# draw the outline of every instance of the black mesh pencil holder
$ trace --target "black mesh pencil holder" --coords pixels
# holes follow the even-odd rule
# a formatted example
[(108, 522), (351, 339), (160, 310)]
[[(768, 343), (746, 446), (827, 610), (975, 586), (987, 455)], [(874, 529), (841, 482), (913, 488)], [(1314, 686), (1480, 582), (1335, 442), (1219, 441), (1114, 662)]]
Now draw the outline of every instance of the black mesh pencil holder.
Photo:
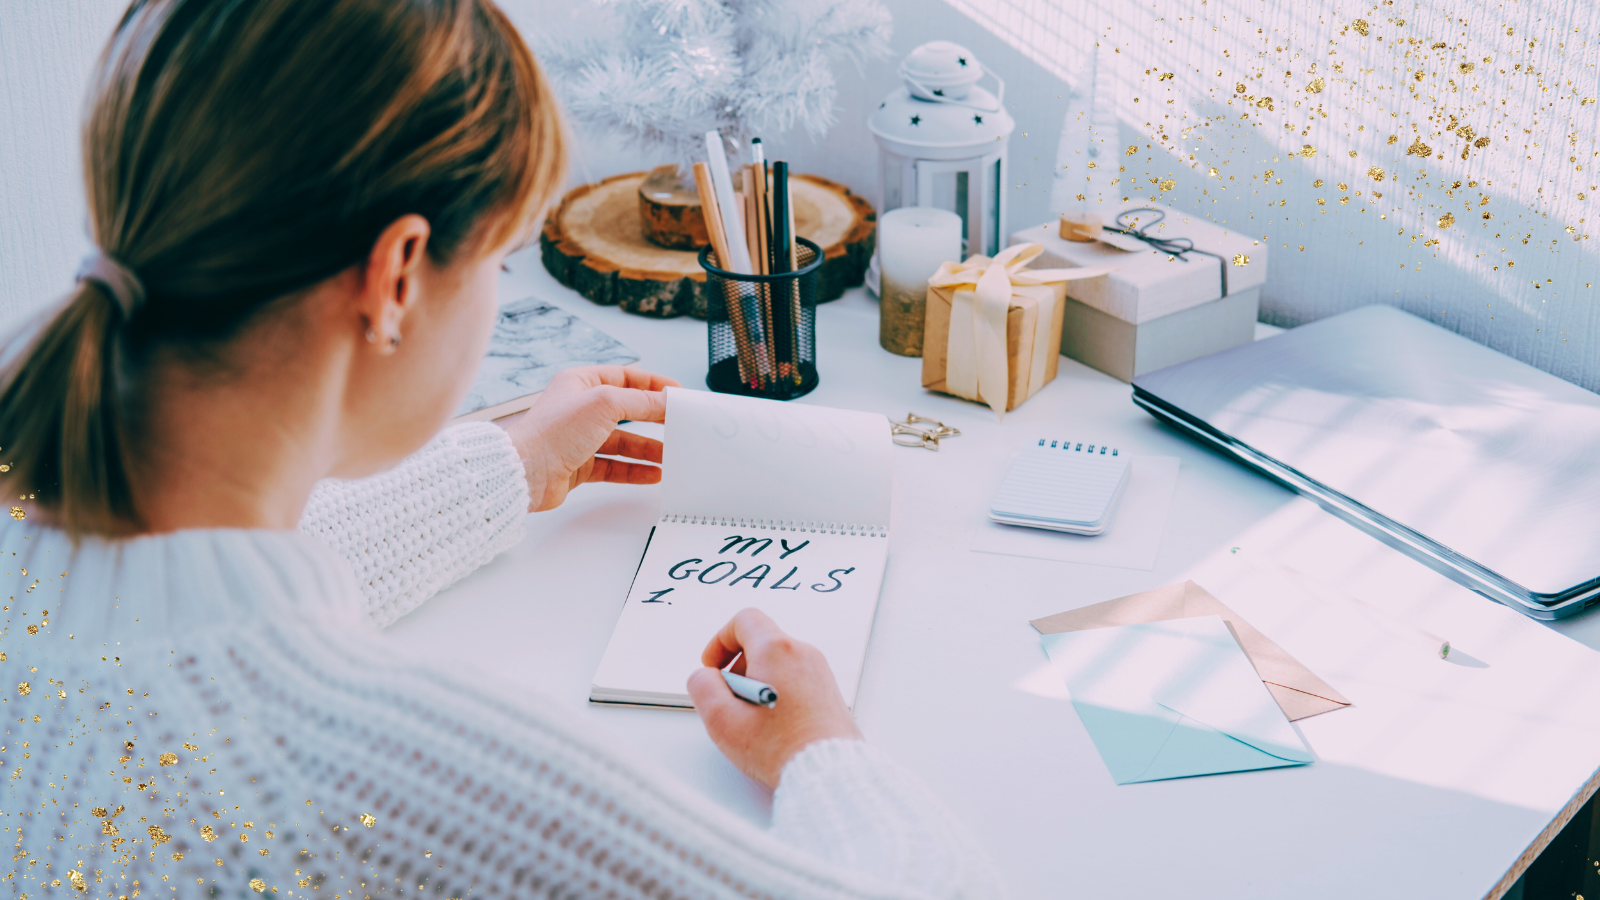
[(715, 252), (709, 245), (700, 251), (699, 261), (707, 275), (707, 310), (709, 369), (705, 384), (713, 391), (782, 400), (804, 396), (818, 384), (815, 356), (815, 318), (819, 272), (823, 259), (820, 247), (804, 238), (796, 238), (796, 272), (761, 276), (736, 274), (720, 268)]

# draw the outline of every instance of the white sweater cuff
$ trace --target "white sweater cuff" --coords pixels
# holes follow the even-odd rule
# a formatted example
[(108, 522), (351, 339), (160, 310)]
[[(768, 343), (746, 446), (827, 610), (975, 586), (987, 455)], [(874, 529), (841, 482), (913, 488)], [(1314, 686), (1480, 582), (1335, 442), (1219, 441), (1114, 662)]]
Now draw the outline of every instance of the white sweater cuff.
[(466, 423), (446, 429), (417, 452), (386, 472), (356, 481), (325, 480), (316, 486), (300, 523), (300, 530), (324, 542), (349, 561), (366, 601), (366, 611), (379, 627), (389, 624), (521, 540), (528, 497), (524, 468), (506, 431), (490, 423)]
[(783, 770), (773, 800), (772, 829), (775, 836), (828, 862), (916, 889), (936, 898), (993, 898), (1003, 893), (990, 861), (967, 829), (913, 776), (885, 754), (861, 740), (830, 739), (811, 743), (790, 759)]

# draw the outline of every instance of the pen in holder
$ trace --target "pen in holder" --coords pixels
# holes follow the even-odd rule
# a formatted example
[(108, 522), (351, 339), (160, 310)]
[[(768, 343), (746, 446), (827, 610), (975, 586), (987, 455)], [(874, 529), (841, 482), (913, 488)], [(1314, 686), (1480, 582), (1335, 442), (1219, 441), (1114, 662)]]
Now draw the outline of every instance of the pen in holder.
[(743, 275), (721, 269), (715, 250), (709, 245), (702, 249), (698, 259), (707, 276), (708, 372), (705, 383), (712, 391), (782, 400), (804, 396), (819, 383), (815, 360), (815, 315), (818, 287), (818, 274), (823, 258), (820, 248), (807, 239), (795, 238), (795, 271), (768, 275)]

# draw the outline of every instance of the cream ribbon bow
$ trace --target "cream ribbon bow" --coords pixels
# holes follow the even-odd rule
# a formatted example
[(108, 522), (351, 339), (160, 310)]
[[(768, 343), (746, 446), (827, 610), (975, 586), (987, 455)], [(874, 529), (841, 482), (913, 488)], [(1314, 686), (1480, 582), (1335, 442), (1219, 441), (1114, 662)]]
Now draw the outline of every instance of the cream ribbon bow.
[[(1026, 265), (1043, 252), (1042, 244), (1026, 243), (1011, 246), (992, 259), (976, 254), (960, 264), (947, 262), (928, 280), (931, 287), (958, 287), (953, 295), (947, 349), (946, 386), (952, 394), (988, 404), (1002, 421), (1009, 396), (1008, 359), (1006, 333), (1008, 312), (1014, 292), (1033, 297), (1038, 303), (1033, 347), (1037, 350), (1048, 346), (1050, 328), (1055, 319), (1056, 291), (1040, 287), (1057, 282), (1095, 277), (1108, 273), (1108, 268), (1072, 268), (1027, 270)], [(1029, 396), (1043, 384), (1047, 361), (1045, 353), (1033, 352), (1027, 389)]]

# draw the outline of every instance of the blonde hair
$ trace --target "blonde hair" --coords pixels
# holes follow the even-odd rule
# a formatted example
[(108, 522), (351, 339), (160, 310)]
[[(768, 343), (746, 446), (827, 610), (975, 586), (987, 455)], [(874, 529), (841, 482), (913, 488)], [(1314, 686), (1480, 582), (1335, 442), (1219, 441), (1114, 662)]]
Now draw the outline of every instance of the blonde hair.
[(430, 221), (429, 257), (443, 265), (457, 253), (498, 246), (525, 228), (565, 179), (566, 145), (557, 102), (527, 46), (492, 0), (134, 0), (99, 60), (83, 131), (84, 172), (93, 239), (102, 252), (138, 276), (147, 298), (128, 315), (102, 283), (84, 279), (5, 375), (0, 393), (0, 443), (11, 466), (0, 487), (32, 494), (72, 534), (135, 531), (141, 522), (129, 474), (141, 407), (141, 372), (155, 349), (208, 356), (280, 300), (363, 261), (381, 230), (404, 214), (418, 214)]

